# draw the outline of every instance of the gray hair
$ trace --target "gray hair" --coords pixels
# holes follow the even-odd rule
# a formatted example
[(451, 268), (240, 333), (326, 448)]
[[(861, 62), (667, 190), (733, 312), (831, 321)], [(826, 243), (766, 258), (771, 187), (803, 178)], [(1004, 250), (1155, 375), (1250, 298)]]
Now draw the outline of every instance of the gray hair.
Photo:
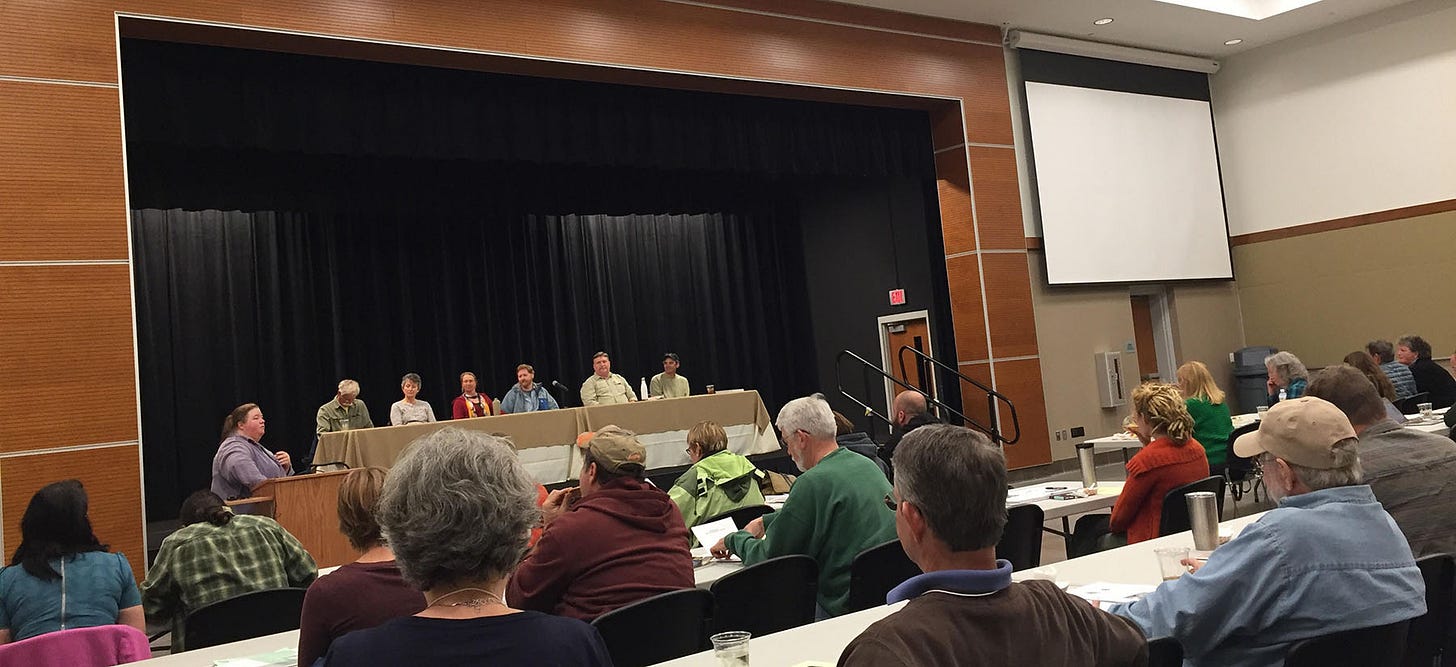
[(405, 580), (423, 591), (442, 585), (492, 579), (509, 573), (526, 554), (529, 530), (537, 524), (541, 514), (535, 503), (536, 486), (510, 446), (499, 438), (475, 431), (447, 427), (414, 441), (389, 473), (379, 502), (378, 519)]
[(836, 438), (837, 428), (832, 410), (822, 394), (817, 393), (811, 396), (794, 399), (785, 404), (778, 415), (776, 424), (780, 430), (786, 433), (802, 430), (816, 440), (832, 440)]
[(1394, 360), (1394, 346), (1389, 341), (1383, 340), (1372, 340), (1366, 344), (1366, 349), (1371, 355), (1379, 358), (1379, 363), (1388, 363)]
[(1306, 367), (1293, 353), (1286, 351), (1280, 351), (1266, 357), (1264, 361), (1265, 365), (1273, 369), (1274, 373), (1282, 383), (1287, 383), (1297, 379), (1308, 379), (1308, 372)]
[(360, 392), (360, 386), (355, 380), (349, 379), (344, 379), (338, 383), (338, 393), (342, 396), (358, 396)]
[(959, 426), (935, 424), (921, 427), (905, 435), (893, 458), (895, 488), (902, 500), (915, 506), (925, 518), (930, 530), (956, 552), (979, 550), (994, 546), (1000, 540), (1007, 522), (1006, 500), (1007, 476), (1004, 455), (983, 433)]
[(1315, 491), (1332, 488), (1359, 485), (1363, 483), (1363, 471), (1358, 454), (1358, 438), (1352, 437), (1341, 441), (1332, 446), (1332, 456), (1335, 462), (1334, 467), (1325, 469), (1307, 467), (1285, 460), (1298, 479), (1311, 491)]
[(422, 387), (422, 379), (420, 375), (416, 373), (411, 372), (405, 374), (402, 378), (401, 385), (408, 383), (413, 384), (417, 387)]

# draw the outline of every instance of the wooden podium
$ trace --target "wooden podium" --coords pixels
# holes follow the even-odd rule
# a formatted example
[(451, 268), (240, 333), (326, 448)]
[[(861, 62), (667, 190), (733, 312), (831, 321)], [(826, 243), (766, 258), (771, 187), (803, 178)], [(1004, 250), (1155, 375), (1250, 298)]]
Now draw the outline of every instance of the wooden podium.
[(271, 516), (286, 530), (301, 542), (320, 568), (337, 566), (356, 560), (358, 554), (339, 530), (339, 518), (337, 512), (338, 490), (348, 470), (274, 478), (261, 483), (254, 491), (254, 498), (246, 500), (266, 501), (272, 508)]

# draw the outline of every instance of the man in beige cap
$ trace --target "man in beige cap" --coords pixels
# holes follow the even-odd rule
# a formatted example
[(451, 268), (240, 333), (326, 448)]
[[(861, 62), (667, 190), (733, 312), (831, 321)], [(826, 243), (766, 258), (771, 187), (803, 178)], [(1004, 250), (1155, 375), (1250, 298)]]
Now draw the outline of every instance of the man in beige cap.
[[(551, 492), (542, 506), (544, 530), (535, 547), (511, 577), (505, 594), (510, 606), (591, 621), (602, 614), (653, 595), (694, 586), (688, 531), (681, 514), (668, 495), (646, 481), (646, 451), (633, 432), (609, 425), (597, 431), (582, 434), (577, 443), (583, 462), (578, 487)], [(580, 501), (571, 502), (579, 490)]]
[(1362, 479), (1356, 434), (1346, 416), (1331, 403), (1311, 396), (1280, 401), (1267, 412), (1257, 431), (1240, 437), (1234, 444), (1235, 454), (1259, 458), (1270, 495), (1279, 505), (1210, 555), (1207, 564), (1176, 580), (1165, 582), (1142, 600), (1109, 606), (1108, 611), (1131, 619), (1150, 637), (1173, 636), (1182, 643), (1187, 665), (1281, 665), (1290, 646), (1297, 641), (1332, 633), (1399, 622), (1425, 614), (1424, 584), (1405, 538)]

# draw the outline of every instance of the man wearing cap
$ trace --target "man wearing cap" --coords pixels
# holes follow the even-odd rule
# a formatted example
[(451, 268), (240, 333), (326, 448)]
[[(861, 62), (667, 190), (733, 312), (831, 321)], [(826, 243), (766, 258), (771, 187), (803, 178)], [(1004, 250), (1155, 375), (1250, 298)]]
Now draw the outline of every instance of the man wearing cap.
[(650, 397), (676, 398), (690, 396), (690, 387), (687, 378), (677, 374), (680, 364), (679, 356), (675, 353), (669, 352), (664, 355), (663, 362), (663, 372), (655, 375), (651, 379), (649, 389)]
[[(511, 577), (505, 592), (509, 606), (590, 621), (605, 613), (653, 595), (694, 586), (688, 531), (680, 512), (667, 494), (645, 481), (646, 453), (633, 432), (609, 425), (596, 432), (582, 434), (577, 443), (583, 460), (578, 487), (551, 492), (542, 506), (544, 530), (535, 547)], [(569, 501), (579, 489), (580, 500)]]
[(1281, 665), (1289, 648), (1297, 641), (1332, 633), (1399, 622), (1425, 614), (1424, 584), (1406, 540), (1362, 478), (1355, 431), (1339, 408), (1317, 397), (1303, 397), (1279, 402), (1267, 412), (1257, 431), (1240, 437), (1233, 445), (1236, 455), (1260, 459), (1269, 495), (1280, 504), (1212, 554), (1205, 565), (1176, 580), (1165, 582), (1142, 600), (1109, 606), (1108, 610), (1136, 622), (1148, 637), (1173, 636), (1183, 645), (1187, 665)]
[(593, 375), (585, 380), (580, 390), (580, 395), (583, 406), (618, 404), (638, 401), (638, 397), (627, 380), (620, 375), (611, 372), (611, 363), (608, 353), (599, 350), (593, 357)]

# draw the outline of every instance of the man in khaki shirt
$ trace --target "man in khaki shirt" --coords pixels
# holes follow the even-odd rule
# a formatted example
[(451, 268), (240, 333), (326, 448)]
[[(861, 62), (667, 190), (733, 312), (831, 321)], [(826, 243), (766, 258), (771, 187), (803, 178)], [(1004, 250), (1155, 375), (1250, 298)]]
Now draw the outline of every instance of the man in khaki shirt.
[(663, 362), (664, 372), (656, 375), (651, 379), (649, 391), (650, 397), (655, 398), (661, 397), (670, 398), (686, 397), (690, 395), (690, 387), (687, 379), (677, 373), (680, 363), (679, 356), (675, 353), (669, 352), (664, 355)]
[(594, 374), (585, 380), (580, 391), (583, 406), (618, 404), (637, 401), (638, 398), (628, 382), (621, 376), (612, 372), (609, 356), (604, 351), (596, 353), (593, 357)]

